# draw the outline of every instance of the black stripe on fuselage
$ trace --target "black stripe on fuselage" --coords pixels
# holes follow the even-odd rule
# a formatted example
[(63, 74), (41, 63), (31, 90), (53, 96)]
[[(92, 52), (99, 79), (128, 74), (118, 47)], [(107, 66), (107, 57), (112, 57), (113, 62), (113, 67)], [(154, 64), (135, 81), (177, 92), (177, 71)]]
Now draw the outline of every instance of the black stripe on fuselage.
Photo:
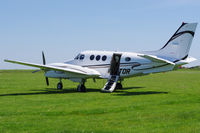
[(167, 62), (166, 64), (165, 64), (158, 66), (151, 67), (142, 69), (134, 69), (135, 71), (144, 70), (152, 69), (162, 67), (169, 65)]
[[(105, 67), (110, 67), (110, 64), (101, 64), (99, 65), (93, 65), (81, 66), (84, 67), (102, 67), (100, 68)], [(157, 68), (169, 65), (167, 62), (166, 64), (165, 64), (158, 66), (151, 67), (147, 68), (139, 69), (133, 69), (137, 71), (140, 70), (145, 70)], [(132, 64), (137, 62), (135, 62), (131, 62), (133, 63), (120, 63), (120, 68), (121, 67), (123, 66), (121, 64), (127, 64), (125, 65), (130, 66), (134, 65)], [(148, 65), (146, 64), (140, 64), (140, 66), (143, 65)], [(139, 65), (135, 66), (136, 67)]]
[[(85, 65), (81, 67), (110, 67), (110, 64), (98, 64), (98, 65)], [(132, 66), (137, 64), (138, 67), (138, 64), (142, 65), (142, 64), (138, 63), (138, 62), (130, 62), (130, 63), (120, 63), (120, 66)], [(144, 64), (143, 65), (144, 65)]]

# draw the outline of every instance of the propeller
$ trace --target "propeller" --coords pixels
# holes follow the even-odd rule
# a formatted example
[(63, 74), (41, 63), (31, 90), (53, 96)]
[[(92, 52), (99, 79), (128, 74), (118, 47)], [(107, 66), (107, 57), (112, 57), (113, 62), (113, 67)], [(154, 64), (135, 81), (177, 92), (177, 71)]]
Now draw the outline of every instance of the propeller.
[(47, 77), (46, 78), (46, 83), (48, 87), (49, 85), (49, 81)]
[(46, 62), (43, 50), (42, 52), (43, 64), (44, 65), (46, 65)]
[(40, 71), (42, 70), (36, 70), (31, 73), (35, 73)]
[[(46, 65), (46, 62), (43, 50), (42, 53), (43, 65)], [(49, 86), (49, 82), (48, 77), (45, 77), (47, 86)]]

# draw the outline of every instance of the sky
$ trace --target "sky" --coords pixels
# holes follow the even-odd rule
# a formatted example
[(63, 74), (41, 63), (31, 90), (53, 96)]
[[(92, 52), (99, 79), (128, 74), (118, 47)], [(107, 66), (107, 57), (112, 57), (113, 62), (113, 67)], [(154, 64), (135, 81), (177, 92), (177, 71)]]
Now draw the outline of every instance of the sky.
[[(31, 67), (25, 67), (20, 65), (7, 63), (2, 60), (7, 59), (17, 60), (35, 63), (42, 63), (42, 51), (44, 51), (47, 63), (62, 62), (72, 59), (80, 52), (86, 50), (103, 50), (137, 52), (141, 51), (156, 50), (160, 49), (169, 39), (183, 22), (196, 22), (200, 23), (200, 0), (116, 0), (16, 0), (0, 0), (0, 69), (28, 69)], [(189, 55), (199, 59), (189, 66), (200, 65), (200, 26), (198, 25), (195, 35)]]

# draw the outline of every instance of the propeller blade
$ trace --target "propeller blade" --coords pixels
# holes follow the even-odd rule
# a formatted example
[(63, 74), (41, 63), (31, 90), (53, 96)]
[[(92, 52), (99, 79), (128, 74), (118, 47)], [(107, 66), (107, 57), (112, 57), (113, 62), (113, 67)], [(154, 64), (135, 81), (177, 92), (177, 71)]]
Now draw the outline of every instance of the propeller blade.
[(49, 81), (47, 77), (46, 78), (46, 83), (48, 87), (49, 85)]
[(31, 73), (35, 73), (40, 71), (42, 70), (36, 70)]
[(42, 53), (43, 65), (46, 65), (46, 62), (43, 50)]
[[(42, 55), (43, 65), (46, 65), (46, 60), (45, 59), (44, 52), (42, 50)], [(45, 77), (47, 86), (49, 86), (49, 82), (48, 77)]]

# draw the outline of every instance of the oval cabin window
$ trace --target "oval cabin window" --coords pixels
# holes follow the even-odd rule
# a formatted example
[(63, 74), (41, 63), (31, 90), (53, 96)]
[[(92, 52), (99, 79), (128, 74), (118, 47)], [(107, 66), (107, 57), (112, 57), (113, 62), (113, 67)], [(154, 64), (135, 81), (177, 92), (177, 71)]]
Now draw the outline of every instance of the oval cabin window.
[(125, 61), (129, 62), (131, 59), (130, 57), (126, 57), (125, 60)]
[(95, 56), (93, 55), (91, 55), (90, 58), (90, 60), (94, 60)]
[(97, 61), (99, 61), (101, 57), (100, 55), (97, 55), (96, 58)]
[(104, 61), (108, 58), (107, 57), (105, 54), (102, 58), (103, 62)]

